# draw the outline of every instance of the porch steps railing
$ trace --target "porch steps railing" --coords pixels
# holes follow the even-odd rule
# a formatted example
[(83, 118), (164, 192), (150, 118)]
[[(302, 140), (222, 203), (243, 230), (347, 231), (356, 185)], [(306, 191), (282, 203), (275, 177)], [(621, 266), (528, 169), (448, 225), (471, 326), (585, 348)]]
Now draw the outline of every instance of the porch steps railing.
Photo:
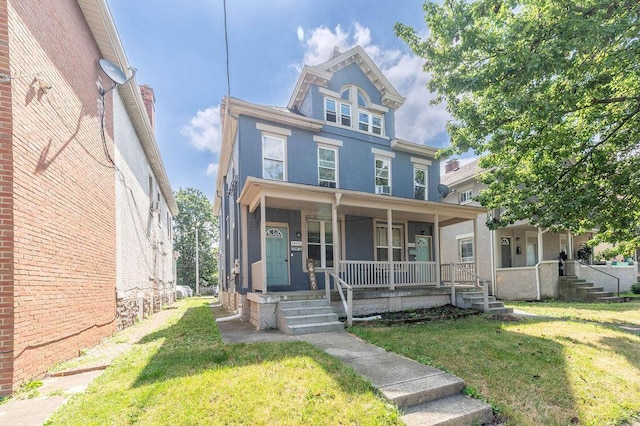
[(289, 335), (295, 335), (336, 331), (344, 331), (344, 324), (338, 320), (338, 316), (334, 312), (327, 299), (308, 299), (306, 300), (301, 300), (281, 301), (277, 303), (276, 312), (276, 316), (278, 328)]
[(583, 279), (580, 279), (575, 276), (561, 276), (558, 281), (558, 286), (559, 298), (570, 301), (583, 302), (608, 303), (618, 303), (623, 301), (623, 298), (615, 295), (614, 292), (604, 291), (603, 287), (596, 287), (594, 283), (587, 282)]
[[(484, 296), (482, 291), (463, 291), (458, 293), (462, 301), (461, 306), (460, 307), (473, 309), (483, 311), (485, 311)], [(487, 313), (494, 314), (513, 313), (513, 308), (506, 308), (502, 301), (497, 301), (494, 296), (488, 296), (488, 306)]]

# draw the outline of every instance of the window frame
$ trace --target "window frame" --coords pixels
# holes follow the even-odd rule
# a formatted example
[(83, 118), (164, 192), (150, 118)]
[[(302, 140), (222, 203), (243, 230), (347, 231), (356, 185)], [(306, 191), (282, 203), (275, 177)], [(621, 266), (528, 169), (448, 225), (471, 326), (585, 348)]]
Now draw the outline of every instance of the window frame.
[[(266, 132), (261, 134), (262, 162), (262, 178), (270, 180), (286, 182), (287, 180), (287, 137)], [(275, 158), (271, 158), (266, 156), (265, 151), (265, 141), (267, 138), (280, 141), (282, 145), (282, 160)], [(265, 169), (265, 160), (282, 163), (282, 179), (276, 179), (266, 176)]]
[(467, 204), (472, 202), (473, 200), (473, 188), (469, 188), (459, 192), (458, 201), (459, 199), (459, 204)]
[[(322, 145), (319, 144), (317, 147), (317, 158), (318, 180), (318, 185), (323, 187), (336, 188), (338, 187), (338, 151), (337, 147)], [(332, 151), (334, 156), (333, 163), (333, 169), (329, 167), (324, 166), (320, 164), (321, 160), (320, 150)], [(333, 170), (334, 180), (323, 179), (321, 176), (321, 169)], [(329, 185), (323, 185), (323, 182), (327, 182)]]
[[(389, 187), (389, 191), (388, 195), (392, 195), (392, 188), (391, 171), (392, 159), (389, 157), (385, 157), (377, 154), (374, 158), (374, 182), (376, 193), (384, 193), (382, 192), (378, 192), (377, 189), (378, 187), (387, 186)], [(378, 170), (385, 170), (377, 166), (379, 161), (387, 164), (387, 177), (379, 176)], [(386, 178), (386, 185), (383, 183), (378, 183), (380, 178), (381, 181)]]
[[(385, 253), (388, 253), (388, 245), (383, 245), (379, 244), (378, 235), (379, 235), (378, 231), (383, 229), (383, 234), (387, 236), (388, 224), (380, 221), (374, 222), (374, 257), (375, 261), (383, 261), (388, 262), (388, 259), (379, 259), (378, 251), (383, 249)], [(399, 246), (395, 246), (391, 240), (392, 247), (392, 251), (395, 255), (395, 251), (399, 251), (399, 260), (393, 259), (391, 261), (404, 261), (405, 257), (405, 234), (404, 230), (405, 228), (404, 224), (394, 223), (396, 224), (392, 224), (392, 239), (393, 241), (393, 230), (399, 230), (400, 241)]]
[[(413, 171), (413, 195), (414, 199), (421, 200), (428, 200), (428, 166), (416, 164), (414, 162)], [(419, 185), (416, 179), (416, 172), (420, 171), (424, 173), (424, 181), (422, 185)], [(421, 199), (417, 197), (417, 188), (420, 187), (424, 189), (424, 195)]]
[[(475, 250), (474, 239), (473, 235), (466, 235), (457, 237), (457, 241), (458, 263), (475, 263)], [(467, 252), (467, 256), (463, 256), (463, 245), (470, 245), (470, 256)]]
[[(320, 255), (320, 259), (314, 259), (314, 264), (317, 269), (330, 269), (334, 267), (335, 263), (335, 259), (333, 259), (334, 247), (336, 243), (336, 236), (333, 234), (332, 219), (321, 218), (309, 216), (304, 218), (304, 223), (305, 227), (304, 232), (305, 254), (304, 258), (306, 259), (310, 258), (309, 251), (309, 246), (315, 246), (319, 247)], [(315, 222), (319, 224), (320, 242), (318, 243), (309, 243), (309, 222)], [(327, 249), (330, 248), (332, 257), (331, 264), (328, 264), (327, 259)], [(327, 230), (331, 232), (332, 243), (327, 243), (326, 238), (327, 234)]]

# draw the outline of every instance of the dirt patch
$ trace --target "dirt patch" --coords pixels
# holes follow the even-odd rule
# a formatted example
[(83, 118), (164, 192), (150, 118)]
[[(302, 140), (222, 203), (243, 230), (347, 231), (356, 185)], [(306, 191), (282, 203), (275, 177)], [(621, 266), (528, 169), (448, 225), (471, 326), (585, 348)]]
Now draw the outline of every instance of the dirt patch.
[(520, 317), (516, 315), (507, 313), (502, 313), (500, 314), (494, 314), (487, 317), (487, 319), (496, 321), (507, 322), (516, 322), (521, 321)]
[(416, 323), (439, 320), (444, 320), (460, 318), (480, 314), (480, 312), (475, 310), (459, 308), (449, 304), (431, 308), (419, 308), (402, 311), (373, 314), (369, 317), (378, 316), (381, 318), (375, 320), (363, 322), (357, 322), (358, 325), (396, 325)]

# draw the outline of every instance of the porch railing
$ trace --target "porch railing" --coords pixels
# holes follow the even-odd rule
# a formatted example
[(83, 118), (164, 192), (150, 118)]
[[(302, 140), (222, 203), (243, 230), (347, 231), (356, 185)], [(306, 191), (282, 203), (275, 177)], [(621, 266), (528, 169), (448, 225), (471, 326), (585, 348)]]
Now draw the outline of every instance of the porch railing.
[[(346, 315), (347, 327), (351, 327), (353, 322), (353, 288), (332, 271), (325, 271), (325, 281), (327, 290), (331, 289), (331, 280), (334, 284), (334, 288), (338, 290)], [(346, 292), (346, 298), (345, 295), (345, 290)]]
[(453, 281), (459, 284), (477, 284), (478, 278), (476, 271), (475, 263), (457, 263), (455, 268), (451, 269), (451, 264), (441, 264), (441, 282), (451, 282), (453, 276)]
[(453, 263), (446, 265), (441, 265), (446, 267), (443, 271), (449, 268), (449, 274), (448, 276), (451, 289), (451, 295), (452, 305), (457, 306), (455, 290), (455, 284), (459, 282), (457, 277), (461, 276), (468, 280), (467, 282), (472, 283), (477, 287), (481, 287), (483, 295), (483, 311), (486, 312), (489, 310), (488, 293), (488, 284), (487, 280), (483, 279), (469, 268), (468, 266), (474, 264), (459, 264)]
[(340, 277), (342, 281), (355, 288), (380, 287), (386, 287), (393, 288), (399, 286), (437, 286), (436, 273), (436, 262), (411, 261), (396, 262), (374, 261), (358, 261), (346, 260), (340, 262)]

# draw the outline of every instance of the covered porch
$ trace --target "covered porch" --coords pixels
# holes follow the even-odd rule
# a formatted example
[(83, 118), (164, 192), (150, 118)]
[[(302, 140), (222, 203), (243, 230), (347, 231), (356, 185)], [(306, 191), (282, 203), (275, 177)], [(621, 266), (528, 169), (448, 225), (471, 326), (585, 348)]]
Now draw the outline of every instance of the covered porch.
[[(441, 263), (441, 228), (467, 221), (476, 226), (476, 218), (485, 209), (360, 192), (266, 180), (248, 177), (240, 198), (242, 255), (237, 265), (243, 289), (247, 289), (245, 307), (252, 322), (259, 327), (267, 327), (271, 321), (264, 321), (260, 310), (271, 310), (274, 303), (307, 292), (340, 305), (338, 301), (341, 289), (347, 305), (347, 287), (357, 293), (356, 310), (362, 313), (370, 312), (373, 307), (389, 310), (436, 306), (454, 301), (456, 283), (464, 288), (482, 285), (482, 279), (475, 274), (474, 263), (453, 267)], [(285, 240), (274, 243), (272, 239)]]

